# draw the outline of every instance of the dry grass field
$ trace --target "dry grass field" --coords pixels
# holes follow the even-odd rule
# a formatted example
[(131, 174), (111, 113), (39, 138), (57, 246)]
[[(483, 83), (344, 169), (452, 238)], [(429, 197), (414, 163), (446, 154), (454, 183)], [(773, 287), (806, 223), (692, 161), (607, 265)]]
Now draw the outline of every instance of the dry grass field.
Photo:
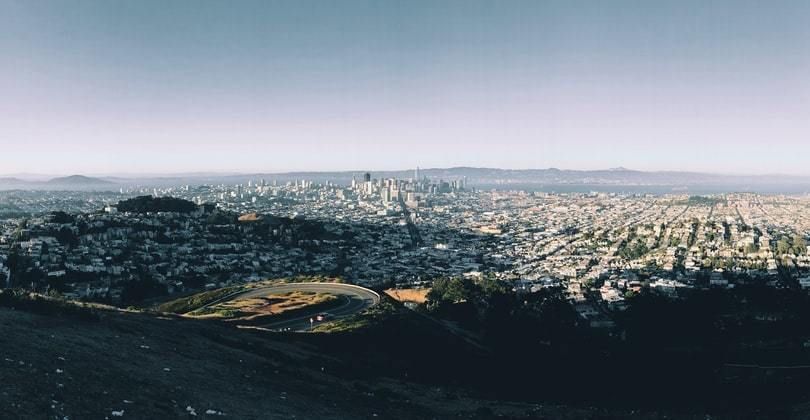
[(302, 291), (296, 291), (285, 293), (271, 293), (264, 296), (244, 298), (239, 298), (208, 307), (201, 317), (220, 318), (229, 318), (241, 320), (251, 320), (259, 317), (274, 316), (293, 311), (314, 305), (323, 305), (336, 301), (337, 297), (331, 294)]
[(426, 302), (426, 298), (428, 293), (429, 293), (430, 289), (389, 289), (384, 292), (396, 300), (402, 302), (411, 302), (421, 304)]

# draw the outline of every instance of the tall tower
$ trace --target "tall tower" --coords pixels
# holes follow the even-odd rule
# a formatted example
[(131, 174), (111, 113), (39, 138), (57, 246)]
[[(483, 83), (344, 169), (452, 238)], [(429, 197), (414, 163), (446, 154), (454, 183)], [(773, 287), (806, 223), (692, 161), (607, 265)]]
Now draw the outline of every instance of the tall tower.
[(417, 166), (414, 173), (414, 180), (417, 182), (419, 182), (420, 178), (419, 177), (419, 166)]

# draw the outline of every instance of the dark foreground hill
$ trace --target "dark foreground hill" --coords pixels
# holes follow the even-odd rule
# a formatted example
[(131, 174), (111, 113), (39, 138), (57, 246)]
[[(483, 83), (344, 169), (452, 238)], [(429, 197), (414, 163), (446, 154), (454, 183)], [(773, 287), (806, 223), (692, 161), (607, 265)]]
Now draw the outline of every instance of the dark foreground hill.
[(33, 304), (0, 298), (0, 375), (3, 385), (0, 395), (1, 418), (165, 418), (299, 419), (428, 418), (488, 418), (498, 412), (524, 418), (539, 408), (531, 405), (490, 403), (470, 399), (447, 389), (430, 387), (385, 378), (386, 372), (354, 372), (362, 369), (361, 363), (332, 357), (315, 335), (283, 335), (251, 330), (239, 330), (217, 322), (189, 320), (177, 317), (99, 309), (77, 308), (72, 305), (39, 301)]
[[(706, 418), (706, 413), (670, 414), (657, 411), (505, 402), (488, 399), (462, 385), (476, 374), (489, 355), (427, 319), (395, 308), (385, 315), (374, 313), (359, 321), (360, 331), (317, 334), (276, 334), (263, 331), (238, 329), (221, 322), (194, 320), (166, 315), (80, 307), (73, 304), (18, 297), (0, 291), (0, 374), (3, 384), (0, 394), (0, 418), (217, 418), (248, 419), (480, 418)], [(780, 413), (801, 419), (802, 410), (793, 408)], [(582, 393), (599, 392), (582, 383)], [(770, 414), (755, 412), (746, 419)]]

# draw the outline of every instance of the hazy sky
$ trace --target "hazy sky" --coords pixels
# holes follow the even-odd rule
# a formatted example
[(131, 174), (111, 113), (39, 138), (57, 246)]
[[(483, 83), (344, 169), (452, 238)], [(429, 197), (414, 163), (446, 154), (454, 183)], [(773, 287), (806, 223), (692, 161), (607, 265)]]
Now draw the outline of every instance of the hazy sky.
[(0, 173), (96, 173), (320, 170), (463, 166), (590, 169), (615, 167), (745, 173), (810, 173), (810, 2), (806, 1), (510, 1), (143, 1), (0, 1)]

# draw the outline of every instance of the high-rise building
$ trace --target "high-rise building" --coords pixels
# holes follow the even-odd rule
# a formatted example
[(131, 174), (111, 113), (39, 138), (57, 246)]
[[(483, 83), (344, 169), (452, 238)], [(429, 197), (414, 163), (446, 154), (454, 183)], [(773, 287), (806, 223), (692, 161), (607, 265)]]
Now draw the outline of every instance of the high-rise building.
[(369, 173), (365, 173), (364, 176), (364, 182), (369, 183), (367, 182), (371, 182), (371, 174)]

